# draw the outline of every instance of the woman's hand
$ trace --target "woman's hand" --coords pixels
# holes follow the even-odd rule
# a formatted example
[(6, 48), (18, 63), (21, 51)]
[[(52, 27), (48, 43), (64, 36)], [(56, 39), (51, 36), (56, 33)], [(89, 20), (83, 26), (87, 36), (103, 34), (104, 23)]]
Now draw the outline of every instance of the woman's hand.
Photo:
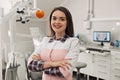
[(32, 58), (33, 59), (37, 60), (41, 60), (41, 58), (39, 54), (35, 54), (37, 55), (33, 55)]
[(72, 59), (66, 59), (64, 60), (55, 62), (51, 62), (52, 67), (59, 67), (57, 66), (64, 68), (65, 70), (65, 67), (70, 68), (68, 67), (73, 66), (68, 62)]

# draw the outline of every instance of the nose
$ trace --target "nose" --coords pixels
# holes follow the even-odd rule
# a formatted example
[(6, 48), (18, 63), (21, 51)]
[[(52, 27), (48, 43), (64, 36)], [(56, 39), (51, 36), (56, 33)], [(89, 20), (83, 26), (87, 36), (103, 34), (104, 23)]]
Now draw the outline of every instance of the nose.
[(60, 23), (60, 20), (58, 19), (54, 22), (59, 23)]

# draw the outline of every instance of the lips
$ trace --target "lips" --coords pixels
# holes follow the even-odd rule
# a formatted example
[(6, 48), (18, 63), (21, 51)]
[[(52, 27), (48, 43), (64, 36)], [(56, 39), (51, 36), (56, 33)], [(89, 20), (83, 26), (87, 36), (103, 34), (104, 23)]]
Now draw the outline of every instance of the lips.
[(63, 26), (57, 26), (59, 25), (53, 27), (57, 29), (58, 29), (62, 27)]

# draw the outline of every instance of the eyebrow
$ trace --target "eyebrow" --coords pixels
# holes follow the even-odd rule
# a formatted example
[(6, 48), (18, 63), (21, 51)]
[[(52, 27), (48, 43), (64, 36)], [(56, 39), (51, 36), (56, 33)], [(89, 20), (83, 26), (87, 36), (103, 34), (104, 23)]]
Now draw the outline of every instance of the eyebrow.
[[(62, 18), (67, 18), (65, 17), (59, 17)], [(53, 16), (51, 17), (55, 17), (57, 16)]]

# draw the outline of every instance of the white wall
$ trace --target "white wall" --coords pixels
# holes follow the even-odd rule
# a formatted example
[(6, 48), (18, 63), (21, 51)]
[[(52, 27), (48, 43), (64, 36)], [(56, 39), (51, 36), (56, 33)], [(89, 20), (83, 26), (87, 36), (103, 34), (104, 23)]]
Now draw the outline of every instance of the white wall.
[[(11, 9), (11, 5), (10, 2), (8, 0), (4, 0), (4, 1), (0, 0), (0, 6), (1, 8), (4, 8), (4, 15), (6, 15), (9, 11)], [(7, 4), (5, 5), (5, 4)], [(6, 6), (6, 5), (8, 5)]]
[[(116, 22), (116, 21), (98, 21), (94, 21), (92, 25), (92, 29), (88, 31), (88, 30), (85, 29), (84, 24), (85, 17), (87, 16), (87, 4), (88, 0), (68, 0), (63, 6), (67, 7), (71, 12), (73, 17), (74, 25), (75, 29), (75, 33), (80, 33), (80, 35), (83, 39), (88, 41), (88, 40), (92, 42), (93, 41), (92, 38), (92, 34), (94, 30), (99, 30), (97, 31), (101, 30), (106, 31), (111, 31), (112, 35), (112, 41), (116, 40), (116, 39), (120, 40), (120, 39), (119, 35), (115, 35), (118, 34), (120, 34), (120, 32), (116, 33), (118, 31), (114, 31), (120, 29), (119, 26), (116, 26)], [(95, 1), (94, 4), (95, 2), (94, 8), (95, 14), (95, 18), (116, 18), (120, 18), (120, 10), (119, 6), (120, 8), (120, 0), (93, 0)], [(112, 31), (113, 26), (116, 29)], [(117, 21), (118, 22), (120, 22), (120, 20), (120, 19), (119, 20), (119, 21)]]

